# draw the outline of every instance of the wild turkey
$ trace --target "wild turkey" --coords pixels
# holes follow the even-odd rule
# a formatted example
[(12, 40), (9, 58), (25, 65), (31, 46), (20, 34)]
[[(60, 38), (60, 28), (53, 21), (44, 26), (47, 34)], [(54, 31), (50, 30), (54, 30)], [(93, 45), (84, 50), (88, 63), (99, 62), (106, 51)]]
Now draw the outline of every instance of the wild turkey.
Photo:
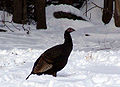
[(65, 39), (63, 44), (57, 45), (47, 50), (42, 54), (41, 55), (36, 61), (34, 64), (32, 71), (30, 74), (26, 79), (27, 80), (31, 74), (35, 74), (40, 75), (45, 74), (52, 75), (56, 77), (58, 71), (59, 71), (64, 68), (67, 63), (68, 59), (69, 56), (73, 48), (73, 46), (72, 39), (70, 33), (76, 30), (72, 29), (74, 28), (69, 28), (65, 31), (64, 35), (64, 39)]

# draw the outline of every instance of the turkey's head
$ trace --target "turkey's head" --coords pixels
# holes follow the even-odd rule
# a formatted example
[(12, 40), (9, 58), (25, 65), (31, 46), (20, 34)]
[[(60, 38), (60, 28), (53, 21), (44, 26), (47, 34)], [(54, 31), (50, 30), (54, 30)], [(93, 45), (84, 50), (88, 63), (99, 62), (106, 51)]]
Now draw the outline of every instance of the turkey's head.
[(76, 30), (72, 29), (74, 28), (69, 28), (65, 31), (69, 33), (70, 33)]

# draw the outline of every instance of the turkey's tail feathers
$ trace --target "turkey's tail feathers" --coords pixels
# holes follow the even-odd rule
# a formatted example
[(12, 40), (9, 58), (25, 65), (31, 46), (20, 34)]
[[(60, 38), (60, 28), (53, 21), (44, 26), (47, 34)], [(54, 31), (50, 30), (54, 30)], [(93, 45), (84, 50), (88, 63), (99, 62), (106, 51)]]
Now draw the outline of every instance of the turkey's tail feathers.
[(27, 80), (32, 73), (31, 73), (27, 76), (26, 80)]

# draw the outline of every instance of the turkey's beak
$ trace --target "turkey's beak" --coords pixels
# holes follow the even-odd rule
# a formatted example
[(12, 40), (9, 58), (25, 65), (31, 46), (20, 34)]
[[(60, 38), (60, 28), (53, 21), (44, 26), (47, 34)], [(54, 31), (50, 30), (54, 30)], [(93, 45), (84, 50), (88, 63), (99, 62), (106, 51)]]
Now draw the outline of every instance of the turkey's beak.
[(75, 31), (75, 29), (72, 30)]
[(75, 31), (75, 29), (72, 29), (71, 32)]

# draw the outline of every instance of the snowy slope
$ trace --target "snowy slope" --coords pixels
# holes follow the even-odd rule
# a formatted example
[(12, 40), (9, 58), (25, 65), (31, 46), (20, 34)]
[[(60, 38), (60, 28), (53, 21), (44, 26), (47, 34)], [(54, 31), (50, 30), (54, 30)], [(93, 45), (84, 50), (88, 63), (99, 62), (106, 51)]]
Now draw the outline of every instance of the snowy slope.
[[(120, 28), (116, 28), (114, 25), (113, 20), (107, 25), (103, 25), (101, 22), (95, 21), (97, 17), (100, 20), (97, 16), (92, 17), (93, 18), (91, 22), (80, 21), (76, 20), (60, 19), (55, 19), (52, 15), (53, 12), (62, 10), (63, 11), (75, 13), (77, 15), (82, 15), (84, 12), (74, 8), (70, 6), (65, 5), (55, 6), (52, 5), (46, 8), (47, 12), (47, 21), (48, 29), (46, 30), (36, 30), (34, 25), (26, 25), (25, 28), (28, 29), (30, 28), (30, 34), (26, 34), (27, 31), (23, 31), (21, 25), (14, 24), (21, 29), (20, 31), (16, 29), (10, 24), (8, 23), (10, 27), (14, 32), (9, 31), (5, 33), (0, 33), (0, 87), (55, 87), (119, 87), (120, 85), (120, 68), (119, 70), (120, 64), (120, 37)], [(74, 48), (69, 58), (68, 63), (64, 69), (59, 72), (57, 77), (46, 75), (36, 76), (38, 75), (31, 75), (29, 79), (25, 81), (25, 79), (31, 71), (33, 65), (37, 58), (47, 49), (55, 45), (63, 43), (64, 39), (64, 35), (63, 37), (64, 31), (69, 27), (73, 27), (76, 31), (71, 34), (71, 35), (73, 39)], [(8, 16), (5, 20), (10, 20), (12, 16)], [(97, 11), (93, 11), (92, 14), (96, 14), (97, 15)], [(89, 34), (91, 36), (85, 36), (85, 34)], [(5, 28), (2, 26), (0, 26), (0, 28)]]

